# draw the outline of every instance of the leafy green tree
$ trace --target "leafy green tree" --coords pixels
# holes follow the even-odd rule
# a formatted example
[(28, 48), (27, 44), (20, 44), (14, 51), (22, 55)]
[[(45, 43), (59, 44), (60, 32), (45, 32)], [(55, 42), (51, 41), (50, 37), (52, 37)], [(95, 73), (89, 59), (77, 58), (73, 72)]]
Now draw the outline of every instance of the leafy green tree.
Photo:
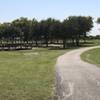
[(66, 24), (67, 24), (67, 28), (70, 33), (68, 36), (74, 40), (75, 38), (76, 42), (76, 45), (79, 46), (79, 41), (81, 38), (82, 37), (86, 36), (86, 33), (90, 31), (93, 26), (93, 22), (91, 17), (89, 16), (90, 17), (78, 16), (70, 16), (69, 18), (65, 20)]
[[(53, 43), (63, 43), (63, 48), (65, 48), (70, 45), (73, 44), (74, 46), (74, 44), (78, 46), (80, 45), (80, 39), (84, 39), (84, 41), (87, 34), (87, 32), (89, 32), (93, 26), (93, 24), (92, 17), (88, 16), (87, 17), (83, 16), (70, 16), (63, 21), (58, 20), (51, 18), (45, 19), (47, 20), (41, 20), (39, 23), (35, 18), (32, 20), (30, 20), (26, 18), (22, 17), (18, 19), (17, 19), (10, 23), (6, 23), (0, 24), (0, 33), (1, 45), (5, 45), (11, 43), (11, 45), (15, 46), (15, 48), (18, 42), (21, 48), (25, 46), (25, 47), (30, 45), (31, 42), (33, 45), (34, 41), (37, 47), (41, 45), (44, 46), (44, 43), (48, 48), (48, 44)], [(99, 24), (100, 20), (98, 17), (98, 22)]]
[(51, 37), (51, 35), (50, 28), (52, 24), (53, 26), (54, 20), (55, 19), (49, 18), (45, 20), (42, 20), (40, 23), (41, 28), (40, 26), (42, 35), (43, 39), (44, 38), (46, 45), (46, 47), (48, 47), (48, 43)]
[(26, 19), (28, 18), (21, 17), (21, 18), (13, 21), (12, 24), (21, 30), (21, 34), (23, 39), (23, 41), (27, 41), (28, 42), (30, 38), (30, 34), (31, 26), (32, 22), (31, 24), (31, 20)]
[(100, 23), (100, 18), (98, 18), (97, 21), (97, 23)]
[(38, 41), (39, 41), (41, 37), (41, 34), (40, 23), (35, 19), (32, 20), (31, 33), (31, 40), (34, 41), (35, 41), (37, 48), (38, 46)]

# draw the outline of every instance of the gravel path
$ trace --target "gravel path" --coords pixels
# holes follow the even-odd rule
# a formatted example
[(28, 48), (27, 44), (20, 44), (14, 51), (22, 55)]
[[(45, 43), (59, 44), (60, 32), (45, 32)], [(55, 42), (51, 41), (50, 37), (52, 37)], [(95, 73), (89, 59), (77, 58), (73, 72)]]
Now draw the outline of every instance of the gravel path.
[(100, 100), (100, 68), (95, 65), (91, 64), (88, 63), (81, 60), (80, 58), (80, 54), (81, 54), (86, 51), (94, 48), (100, 48), (100, 46), (97, 46), (93, 47), (83, 48), (71, 51), (59, 57), (56, 64), (56, 93), (55, 100)]

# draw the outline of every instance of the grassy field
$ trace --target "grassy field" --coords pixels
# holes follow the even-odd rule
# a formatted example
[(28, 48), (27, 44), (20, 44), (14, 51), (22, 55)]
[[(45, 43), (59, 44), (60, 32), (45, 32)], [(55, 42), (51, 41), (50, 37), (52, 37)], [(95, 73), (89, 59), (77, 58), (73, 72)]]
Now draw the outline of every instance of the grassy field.
[(100, 39), (94, 39), (93, 42), (94, 45), (100, 45)]
[(51, 50), (39, 48), (40, 49), (36, 49), (24, 51), (10, 51), (8, 52), (4, 51), (0, 52), (0, 100), (51, 100), (52, 98), (53, 93), (52, 93), (54, 85), (55, 73), (54, 65), (56, 61), (56, 58), (60, 55), (68, 51), (69, 50)]
[[(100, 45), (100, 39), (90, 39), (92, 40), (87, 40), (86, 43), (82, 44), (83, 47), (87, 47)], [(82, 42), (83, 42), (83, 41), (82, 40)]]
[[(0, 100), (51, 100), (53, 95), (53, 90), (55, 79), (55, 70), (54, 66), (56, 61), (56, 58), (60, 55), (64, 54), (66, 52), (70, 50), (66, 49), (68, 50), (49, 50), (45, 48), (34, 48), (33, 50), (19, 51), (8, 51), (10, 52), (5, 51), (1, 51), (0, 54)], [(94, 55), (92, 55), (92, 51), (88, 52), (87, 51), (86, 54), (83, 54), (82, 57), (84, 60), (88, 59), (90, 61), (88, 62), (95, 63), (91, 61), (94, 60), (92, 61), (97, 61), (98, 64), (96, 64), (100, 66), (99, 56), (100, 54), (99, 52), (100, 48), (99, 50), (95, 51), (94, 50)], [(88, 45), (87, 43), (87, 46), (91, 46), (98, 45), (100, 42), (100, 40), (94, 40), (91, 42), (90, 40)], [(89, 53), (89, 56), (86, 55)], [(96, 52), (98, 51), (98, 53)], [(95, 55), (96, 57), (94, 57)], [(97, 56), (98, 58), (96, 58)], [(85, 57), (86, 59), (84, 59)], [(95, 58), (95, 60), (93, 59)]]
[(89, 62), (90, 63), (97, 64), (95, 65), (100, 66), (100, 48), (96, 49), (95, 49), (84, 52), (81, 56), (81, 58), (85, 61)]

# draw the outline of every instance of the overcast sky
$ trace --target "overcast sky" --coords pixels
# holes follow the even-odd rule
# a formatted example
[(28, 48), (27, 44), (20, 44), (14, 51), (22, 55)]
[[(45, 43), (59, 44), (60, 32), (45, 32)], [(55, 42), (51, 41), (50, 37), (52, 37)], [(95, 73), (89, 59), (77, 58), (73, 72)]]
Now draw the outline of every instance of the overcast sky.
[[(17, 18), (22, 17), (27, 17), (31, 19), (35, 17), (35, 18), (39, 20), (49, 18), (47, 17), (51, 17), (62, 20), (69, 16), (73, 15), (80, 16), (78, 15), (87, 16), (91, 16), (96, 20), (97, 17), (100, 17), (100, 0), (1, 0), (0, 3), (0, 22), (9, 22)], [(95, 28), (94, 26), (92, 33), (93, 35), (100, 34), (100, 31), (99, 33), (98, 29), (100, 26), (100, 25), (95, 24)]]

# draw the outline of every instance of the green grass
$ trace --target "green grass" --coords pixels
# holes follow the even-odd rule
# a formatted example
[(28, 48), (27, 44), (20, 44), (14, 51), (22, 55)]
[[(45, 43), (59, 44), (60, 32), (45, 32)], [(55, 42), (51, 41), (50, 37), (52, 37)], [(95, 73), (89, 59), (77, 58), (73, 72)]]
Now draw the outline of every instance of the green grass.
[(51, 100), (53, 95), (52, 93), (53, 91), (55, 76), (55, 70), (54, 65), (56, 61), (56, 58), (60, 55), (68, 51), (69, 50), (51, 50), (40, 48), (38, 49), (36, 49), (24, 51), (18, 51), (0, 52), (0, 100)]
[(95, 39), (93, 40), (94, 44), (95, 45), (100, 45), (100, 39)]
[(83, 60), (93, 64), (97, 64), (95, 65), (100, 66), (100, 48), (96, 49), (95, 49), (84, 52), (81, 56), (81, 57)]
[(87, 46), (85, 47), (87, 47), (100, 45), (100, 39), (90, 39), (92, 40), (87, 40), (85, 44), (82, 44), (83, 47)]

